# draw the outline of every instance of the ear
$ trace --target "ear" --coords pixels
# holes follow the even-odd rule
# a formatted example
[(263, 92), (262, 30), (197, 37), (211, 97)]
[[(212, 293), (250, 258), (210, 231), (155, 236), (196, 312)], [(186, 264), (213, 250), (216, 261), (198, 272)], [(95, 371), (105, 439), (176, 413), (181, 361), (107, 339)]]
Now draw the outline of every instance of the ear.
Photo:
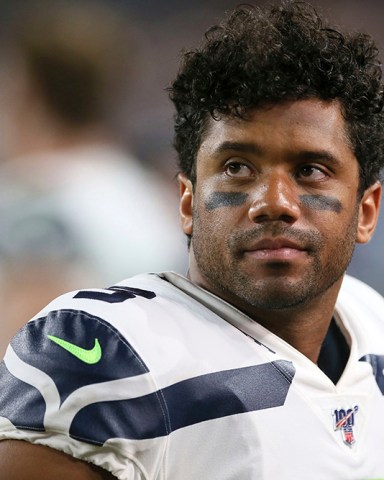
[(379, 216), (379, 212), (381, 200), (382, 188), (380, 183), (376, 182), (365, 191), (360, 202), (357, 234), (356, 241), (359, 243), (366, 243), (370, 241), (376, 227)]
[(191, 181), (187, 178), (185, 174), (180, 173), (178, 176), (179, 187), (180, 191), (180, 205), (179, 209), (181, 221), (183, 232), (187, 235), (192, 235), (192, 221), (193, 199), (193, 187)]

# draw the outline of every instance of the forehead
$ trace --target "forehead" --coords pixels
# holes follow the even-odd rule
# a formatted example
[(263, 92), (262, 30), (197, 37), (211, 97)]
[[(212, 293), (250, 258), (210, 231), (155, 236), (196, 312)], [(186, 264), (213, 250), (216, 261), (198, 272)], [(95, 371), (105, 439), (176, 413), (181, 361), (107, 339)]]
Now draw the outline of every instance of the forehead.
[(347, 133), (347, 126), (342, 114), (340, 105), (337, 101), (327, 102), (316, 99), (308, 99), (299, 101), (287, 102), (253, 110), (243, 119), (235, 117), (223, 116), (218, 120), (210, 119), (204, 133), (197, 157), (212, 154), (224, 144), (253, 144), (261, 151), (291, 152), (317, 150), (326, 150), (338, 157), (353, 157), (356, 162)]

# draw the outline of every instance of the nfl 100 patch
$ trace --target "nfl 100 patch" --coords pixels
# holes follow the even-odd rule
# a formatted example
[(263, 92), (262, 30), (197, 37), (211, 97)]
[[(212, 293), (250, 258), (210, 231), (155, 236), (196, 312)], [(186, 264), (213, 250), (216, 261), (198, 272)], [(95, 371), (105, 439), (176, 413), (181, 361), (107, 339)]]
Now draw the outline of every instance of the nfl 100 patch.
[(351, 446), (356, 442), (356, 438), (354, 430), (355, 424), (355, 417), (359, 409), (358, 405), (356, 405), (351, 408), (338, 408), (333, 411), (334, 427), (335, 431), (340, 430), (342, 435), (342, 439), (346, 445)]

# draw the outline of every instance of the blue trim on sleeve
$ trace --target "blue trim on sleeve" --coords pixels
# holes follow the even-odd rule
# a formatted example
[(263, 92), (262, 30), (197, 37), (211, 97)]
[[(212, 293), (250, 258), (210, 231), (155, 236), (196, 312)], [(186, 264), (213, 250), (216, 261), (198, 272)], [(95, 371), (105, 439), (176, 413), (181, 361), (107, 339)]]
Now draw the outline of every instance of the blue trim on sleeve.
[(164, 404), (158, 392), (129, 400), (107, 402), (100, 402), (92, 404), (84, 408), (77, 414), (72, 423), (70, 430), (71, 437), (99, 445), (101, 445), (110, 438), (140, 439), (146, 439), (166, 436), (169, 432), (167, 415), (163, 406)]
[(0, 395), (0, 416), (8, 418), (16, 427), (25, 428), (37, 431), (44, 431), (44, 425), (45, 403), (43, 398), (39, 391), (35, 388), (14, 377), (7, 369), (3, 360), (0, 364), (0, 380), (1, 384)]
[[(20, 359), (44, 372), (52, 378), (58, 389), (62, 402), (73, 392), (79, 388), (88, 385), (140, 375), (148, 372), (148, 368), (133, 348), (119, 332), (108, 323), (100, 318), (82, 311), (70, 310), (52, 311), (47, 317), (36, 320), (25, 325), (13, 339), (11, 345)], [(57, 337), (85, 349), (92, 349), (97, 338), (102, 350), (101, 360), (96, 364), (88, 364), (80, 360), (75, 356), (49, 339), (48, 335)]]

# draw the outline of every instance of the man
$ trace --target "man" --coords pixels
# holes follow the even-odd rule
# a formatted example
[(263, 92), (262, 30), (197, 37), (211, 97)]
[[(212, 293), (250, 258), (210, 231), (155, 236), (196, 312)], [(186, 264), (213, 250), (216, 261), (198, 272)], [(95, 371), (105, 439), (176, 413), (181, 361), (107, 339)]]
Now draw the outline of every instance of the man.
[(188, 279), (172, 273), (138, 275), (107, 290), (76, 291), (57, 299), (23, 328), (11, 343), (1, 367), (1, 439), (0, 478), (27, 479), (200, 479), (375, 479), (384, 477), (383, 436), (384, 299), (360, 281), (343, 277), (356, 242), (365, 243), (372, 237), (378, 215), (382, 187), (378, 181), (383, 155), (382, 81), (374, 43), (363, 35), (345, 36), (330, 28), (304, 3), (292, 3), (262, 11), (243, 6), (230, 15), (225, 23), (210, 30), (202, 47), (187, 54), (170, 94), (177, 108), (175, 144), (180, 158), (181, 217), (184, 232), (190, 237), (190, 266)]

